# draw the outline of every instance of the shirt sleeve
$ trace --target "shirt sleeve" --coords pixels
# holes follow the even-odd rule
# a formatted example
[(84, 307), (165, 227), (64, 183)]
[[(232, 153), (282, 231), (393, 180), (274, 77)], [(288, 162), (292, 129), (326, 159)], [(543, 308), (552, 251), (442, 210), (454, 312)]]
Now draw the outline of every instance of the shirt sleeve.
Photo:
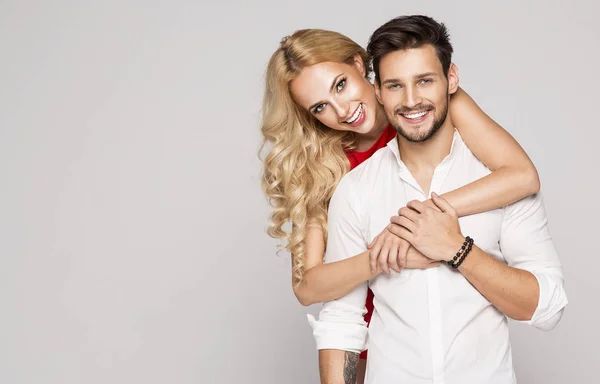
[(537, 307), (531, 319), (522, 322), (543, 330), (551, 330), (557, 325), (568, 302), (563, 285), (563, 276), (561, 264), (548, 229), (548, 222), (541, 194), (538, 193), (506, 207), (504, 213), (500, 238), (500, 249), (509, 266), (532, 272), (539, 284), (539, 298)]
[[(366, 312), (365, 306), (368, 284), (365, 282), (346, 295), (338, 299), (325, 303), (319, 315), (319, 321), (309, 314), (308, 317), (318, 349), (335, 349), (358, 353), (365, 349), (365, 345), (367, 334), (367, 325), (363, 317)], [(357, 200), (353, 198), (353, 187), (346, 176), (338, 186), (330, 202), (328, 216), (328, 228), (327, 247), (324, 263), (339, 261), (359, 254), (367, 250), (367, 244), (360, 228)]]

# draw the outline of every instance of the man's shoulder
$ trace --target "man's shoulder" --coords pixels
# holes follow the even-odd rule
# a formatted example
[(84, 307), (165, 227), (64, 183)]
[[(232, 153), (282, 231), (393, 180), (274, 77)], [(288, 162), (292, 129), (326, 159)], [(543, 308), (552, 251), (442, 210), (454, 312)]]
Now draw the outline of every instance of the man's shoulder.
[(356, 196), (362, 196), (366, 192), (368, 187), (373, 185), (377, 177), (378, 172), (383, 167), (387, 167), (391, 157), (394, 156), (391, 150), (387, 147), (383, 147), (377, 151), (369, 158), (343, 176), (336, 188), (333, 197), (343, 195), (346, 199), (349, 195)]
[(503, 208), (504, 220), (511, 220), (533, 216), (538, 216), (546, 221), (545, 207), (542, 192), (540, 191), (536, 193), (525, 197), (515, 202), (508, 204)]
[(369, 158), (347, 173), (341, 180), (348, 179), (354, 182), (359, 182), (370, 177), (374, 177), (377, 172), (381, 166), (387, 163), (393, 155), (392, 151), (386, 146), (378, 150)]

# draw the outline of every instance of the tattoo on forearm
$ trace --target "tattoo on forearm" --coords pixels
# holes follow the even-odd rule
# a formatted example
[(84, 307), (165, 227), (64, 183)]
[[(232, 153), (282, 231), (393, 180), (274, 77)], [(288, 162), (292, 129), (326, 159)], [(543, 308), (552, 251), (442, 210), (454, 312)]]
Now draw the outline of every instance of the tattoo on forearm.
[(345, 352), (344, 359), (344, 384), (355, 384), (357, 377), (357, 366), (359, 358), (359, 354), (350, 352)]

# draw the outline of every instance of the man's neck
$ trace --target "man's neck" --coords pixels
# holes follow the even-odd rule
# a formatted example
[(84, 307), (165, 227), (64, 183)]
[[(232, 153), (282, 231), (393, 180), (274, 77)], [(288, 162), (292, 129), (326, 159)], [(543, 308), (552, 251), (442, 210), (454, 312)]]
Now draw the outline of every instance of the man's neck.
[(432, 179), (436, 168), (450, 152), (452, 144), (455, 129), (450, 119), (447, 119), (443, 126), (429, 139), (424, 142), (418, 143), (410, 142), (400, 135), (398, 135), (398, 145), (401, 159), (421, 188), (425, 196), (429, 196)]
[(428, 169), (434, 170), (450, 152), (454, 135), (455, 129), (450, 119), (448, 117), (446, 121), (432, 137), (426, 141), (417, 143), (409, 141), (400, 135), (398, 135), (398, 144), (401, 160), (411, 171), (415, 170)]

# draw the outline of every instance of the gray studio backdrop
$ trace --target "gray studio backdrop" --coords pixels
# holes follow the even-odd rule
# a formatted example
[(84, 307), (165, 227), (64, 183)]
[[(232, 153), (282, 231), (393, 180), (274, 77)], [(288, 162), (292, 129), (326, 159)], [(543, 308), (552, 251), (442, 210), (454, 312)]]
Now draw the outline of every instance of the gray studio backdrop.
[(289, 255), (275, 256), (276, 242), (264, 234), (268, 209), (259, 187), (259, 117), (265, 64), (281, 37), (299, 28), (318, 27), (341, 31), (364, 45), (374, 28), (398, 14), (425, 13), (445, 22), (450, 28), (463, 87), (524, 146), (539, 168), (553, 236), (563, 261), (570, 303), (561, 324), (550, 334), (516, 324), (511, 325), (516, 369), (522, 384), (593, 383), (600, 363), (598, 319), (598, 209), (599, 146), (598, 120), (600, 8), (591, 1), (414, 2), (402, 1), (261, 1), (230, 3), (187, 1), (4, 1), (0, 1), (0, 384), (317, 383), (317, 354), (305, 314), (318, 312), (319, 305), (306, 309), (297, 303), (291, 290)]

